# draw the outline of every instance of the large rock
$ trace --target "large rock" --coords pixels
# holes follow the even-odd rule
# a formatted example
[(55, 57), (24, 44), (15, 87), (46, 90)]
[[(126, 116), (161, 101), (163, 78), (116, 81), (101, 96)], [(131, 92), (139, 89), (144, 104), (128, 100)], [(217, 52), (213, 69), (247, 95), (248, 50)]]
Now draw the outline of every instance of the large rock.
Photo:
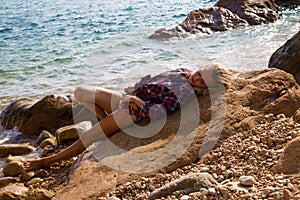
[(0, 147), (0, 157), (4, 157), (10, 155), (21, 155), (28, 154), (34, 150), (34, 149), (31, 145), (25, 144), (1, 144)]
[(276, 68), (281, 69), (292, 74), (295, 78), (298, 83), (300, 84), (300, 31), (297, 33), (282, 46), (272, 54), (271, 58), (270, 58), (268, 67), (271, 68)]
[(206, 173), (193, 173), (195, 174), (191, 174), (183, 176), (182, 177), (171, 182), (158, 189), (157, 189), (150, 193), (148, 200), (162, 199), (160, 198), (165, 197), (166, 197), (177, 191), (179, 191), (183, 194), (188, 194), (193, 192), (197, 192), (202, 188), (206, 188), (206, 189), (214, 187), (218, 185), (218, 183), (210, 174)]
[(3, 200), (14, 200), (18, 199), (23, 200), (25, 199), (21, 197), (26, 194), (29, 190), (27, 187), (14, 185), (10, 185), (2, 188), (0, 188), (0, 199)]
[[(242, 73), (234, 72), (232, 84), (226, 95), (217, 96), (206, 94), (199, 98), (199, 112), (188, 104), (186, 108), (189, 114), (188, 118), (182, 118), (180, 112), (171, 114), (161, 131), (153, 136), (142, 138), (135, 137), (126, 133), (127, 130), (121, 131), (106, 141), (101, 143), (88, 153), (82, 154), (78, 160), (71, 177), (68, 186), (56, 193), (55, 197), (59, 199), (87, 199), (99, 196), (104, 196), (109, 192), (113, 191), (115, 186), (119, 185), (138, 177), (155, 175), (158, 171), (169, 172), (198, 160), (200, 156), (211, 150), (217, 141), (227, 137), (237, 132), (250, 129), (259, 124), (264, 115), (274, 112), (277, 114), (282, 113), (289, 117), (294, 116), (296, 112), (300, 107), (300, 92), (299, 87), (292, 75), (281, 70), (275, 68), (258, 71), (244, 72)], [(200, 112), (200, 122), (196, 127), (191, 125), (191, 120), (199, 117)], [(183, 132), (177, 131), (180, 127)], [(223, 119), (222, 114), (227, 114)], [(115, 148), (120, 147), (119, 152)], [(224, 107), (224, 97), (226, 110)], [(96, 162), (96, 158), (101, 162)], [(140, 132), (141, 135), (145, 132)]]
[(175, 27), (171, 29), (167, 29), (163, 28), (158, 30), (148, 38), (152, 39), (165, 40), (172, 38), (184, 38), (189, 36), (192, 34), (209, 34), (213, 32), (220, 31), (225, 31), (236, 28), (249, 25), (256, 25), (270, 23), (276, 21), (280, 17), (279, 12), (278, 6), (274, 2), (274, 0), (269, 0), (265, 1), (261, 0), (219, 0), (213, 7), (209, 8), (201, 8), (197, 10), (190, 12), (186, 18), (182, 23)]
[(245, 20), (251, 25), (256, 25), (268, 23), (276, 21), (279, 17), (279, 12), (278, 14), (279, 9), (277, 5), (275, 4), (274, 0), (269, 0), (265, 1), (261, 0), (230, 0), (232, 1), (226, 0), (219, 0), (214, 6), (226, 8), (241, 18)]
[(11, 103), (10, 105), (1, 112), (0, 118), (0, 122), (3, 127), (7, 129), (12, 129), (16, 126), (18, 127), (20, 132), (27, 134), (33, 134), (38, 135), (41, 131), (46, 130), (53, 133), (57, 129), (63, 126), (73, 124), (72, 105), (71, 101), (68, 98), (59, 96), (49, 95), (35, 103), (27, 99), (20, 99)]
[(276, 173), (295, 174), (300, 172), (300, 136), (299, 136), (286, 144), (284, 151), (280, 157), (277, 163), (273, 168), (273, 171)]

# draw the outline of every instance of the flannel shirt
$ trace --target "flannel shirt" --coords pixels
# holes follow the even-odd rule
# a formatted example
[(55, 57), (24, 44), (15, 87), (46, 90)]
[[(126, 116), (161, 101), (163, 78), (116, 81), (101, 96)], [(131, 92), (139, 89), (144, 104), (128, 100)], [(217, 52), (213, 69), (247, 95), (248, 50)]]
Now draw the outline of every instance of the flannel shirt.
[(149, 117), (154, 120), (160, 118), (164, 113), (168, 114), (179, 109), (184, 105), (195, 95), (195, 91), (191, 84), (187, 80), (188, 76), (191, 75), (192, 71), (188, 69), (184, 68), (179, 68), (174, 70), (168, 71), (155, 76), (152, 78), (148, 75), (141, 79), (141, 81), (136, 84), (132, 93), (134, 95), (140, 98), (144, 103), (139, 111), (129, 108), (129, 113), (136, 116), (136, 120)]

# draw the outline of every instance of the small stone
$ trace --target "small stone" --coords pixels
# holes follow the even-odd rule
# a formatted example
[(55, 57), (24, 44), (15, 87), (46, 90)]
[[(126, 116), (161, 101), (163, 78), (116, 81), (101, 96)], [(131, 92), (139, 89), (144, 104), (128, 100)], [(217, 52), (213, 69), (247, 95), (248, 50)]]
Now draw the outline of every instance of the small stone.
[(39, 183), (43, 181), (44, 180), (38, 177), (36, 178), (34, 178), (27, 182), (25, 185), (27, 187), (31, 185), (34, 185)]
[(105, 200), (121, 200), (117, 197), (110, 197)]
[(239, 183), (242, 185), (247, 186), (253, 186), (256, 182), (253, 176), (241, 176), (239, 179)]
[(267, 180), (273, 180), (274, 178), (271, 174), (267, 174), (266, 177)]
[(49, 173), (45, 170), (41, 169), (35, 172), (35, 177), (44, 178), (48, 177), (49, 175)]
[(209, 168), (207, 167), (204, 167), (200, 168), (200, 171), (203, 172), (208, 172), (209, 170)]
[(84, 121), (73, 125), (65, 126), (56, 130), (55, 134), (57, 141), (58, 144), (62, 144), (62, 143), (67, 141), (70, 140), (78, 139), (80, 134), (92, 128), (92, 122), (90, 121)]
[(295, 188), (293, 184), (292, 183), (288, 183), (287, 188), (288, 190), (293, 191), (295, 190)]
[(34, 177), (35, 173), (33, 172), (26, 172), (28, 173), (23, 173), (21, 178), (25, 181), (27, 182), (28, 181)]
[(50, 153), (55, 151), (55, 146), (53, 145), (47, 145), (43, 150), (41, 153), (41, 156), (44, 157), (45, 157)]
[(35, 144), (37, 146), (38, 146), (42, 143), (41, 142), (49, 138), (53, 137), (51, 133), (45, 130), (43, 130), (40, 134)]
[(156, 178), (159, 179), (163, 179), (164, 177), (165, 176), (161, 173), (157, 173), (159, 174), (156, 174)]
[(9, 155), (6, 159), (6, 163), (8, 163), (12, 161), (21, 161), (25, 158), (22, 156), (15, 156)]
[(187, 195), (183, 195), (180, 199), (181, 200), (189, 200), (191, 197)]
[(154, 191), (155, 189), (156, 188), (152, 185), (149, 186), (150, 191)]
[(54, 145), (56, 143), (55, 138), (51, 137), (52, 138), (48, 138), (44, 140), (40, 143), (39, 148), (43, 148), (47, 146), (48, 145)]
[(216, 192), (215, 188), (208, 188), (208, 191), (210, 195), (215, 195), (216, 193)]
[(229, 193), (229, 192), (226, 188), (222, 187), (220, 187), (219, 190), (223, 195), (225, 195)]
[(285, 189), (283, 189), (283, 200), (289, 200), (293, 199), (293, 195), (289, 190)]
[(9, 163), (3, 168), (3, 174), (6, 176), (17, 176), (23, 172), (24, 171), (24, 167), (22, 162), (17, 161), (13, 161)]
[(11, 177), (2, 177), (4, 178), (0, 178), (0, 188), (2, 188), (10, 184), (11, 183), (15, 182), (17, 180), (15, 178)]

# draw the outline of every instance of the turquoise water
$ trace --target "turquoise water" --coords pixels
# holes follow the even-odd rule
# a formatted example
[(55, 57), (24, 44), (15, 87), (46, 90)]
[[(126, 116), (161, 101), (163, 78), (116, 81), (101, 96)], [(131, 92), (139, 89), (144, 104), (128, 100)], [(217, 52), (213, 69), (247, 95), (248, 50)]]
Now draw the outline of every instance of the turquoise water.
[(283, 11), (282, 19), (273, 24), (245, 28), (224, 33), (219, 33), (202, 38), (177, 41), (163, 42), (149, 40), (146, 38), (156, 30), (163, 27), (170, 28), (182, 22), (189, 12), (200, 7), (211, 7), (216, 1), (202, 1), (184, 0), (178, 1), (144, 0), (131, 1), (103, 0), (90, 1), (78, 0), (69, 1), (65, 0), (52, 1), (48, 0), (41, 1), (9, 0), (2, 0), (0, 7), (0, 108), (4, 106), (17, 97), (42, 95), (52, 93), (62, 94), (71, 93), (78, 84), (95, 84), (120, 91), (124, 87), (131, 84), (143, 75), (183, 66), (194, 68), (198, 65), (213, 63), (220, 63), (229, 68), (241, 71), (266, 68), (271, 54), (299, 30), (300, 7)]

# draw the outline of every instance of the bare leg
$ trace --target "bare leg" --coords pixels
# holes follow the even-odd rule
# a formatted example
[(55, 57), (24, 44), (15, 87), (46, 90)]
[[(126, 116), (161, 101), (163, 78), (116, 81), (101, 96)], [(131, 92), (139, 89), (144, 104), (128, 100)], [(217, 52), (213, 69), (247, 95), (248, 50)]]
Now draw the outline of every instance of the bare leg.
[(80, 154), (90, 145), (94, 142), (105, 139), (113, 135), (121, 129), (130, 126), (133, 122), (131, 118), (127, 112), (121, 109), (118, 109), (110, 114), (105, 118), (101, 120), (98, 124), (94, 125), (91, 129), (80, 135), (80, 139), (78, 140), (70, 146), (63, 150), (57, 154), (43, 158), (32, 160), (24, 161), (25, 170), (28, 171), (41, 168), (45, 168), (49, 167), (52, 163), (57, 162), (64, 160), (69, 159)]
[(77, 101), (93, 112), (101, 119), (105, 118), (108, 114), (116, 110), (118, 104), (122, 96), (121, 94), (107, 89), (90, 86), (80, 86), (75, 90), (74, 94)]

